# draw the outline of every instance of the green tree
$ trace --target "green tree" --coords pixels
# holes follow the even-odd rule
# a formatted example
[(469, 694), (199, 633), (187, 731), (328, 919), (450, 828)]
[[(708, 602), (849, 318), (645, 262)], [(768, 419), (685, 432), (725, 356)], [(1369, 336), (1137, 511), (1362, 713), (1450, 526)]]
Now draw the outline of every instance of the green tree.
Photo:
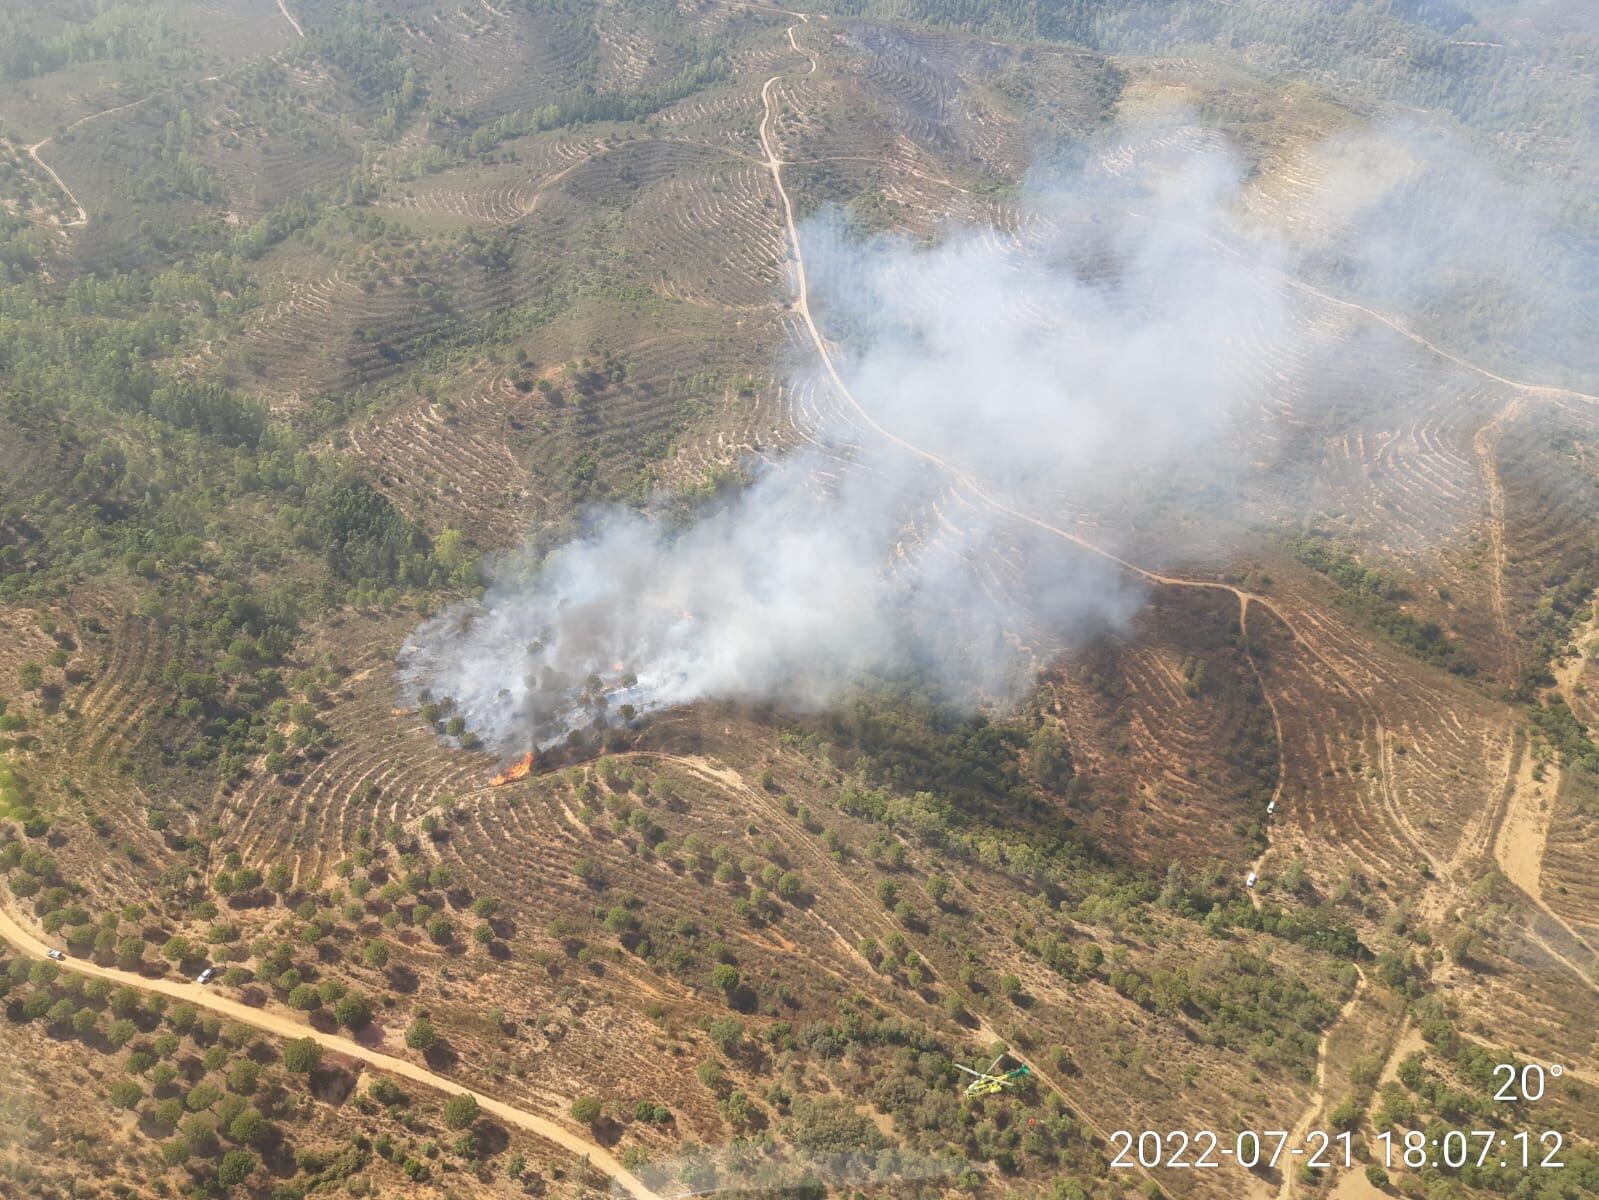
[(730, 1016), (715, 1019), (709, 1023), (708, 1033), (712, 1040), (724, 1054), (735, 1055), (741, 1047), (744, 1033), (743, 1023), (737, 1019)]
[(321, 997), (317, 988), (307, 983), (301, 983), (292, 989), (288, 998), (289, 1005), (298, 1010), (307, 1012), (317, 1009), (321, 1004)]
[(581, 1095), (572, 1101), (571, 1110), (571, 1115), (577, 1120), (585, 1124), (591, 1124), (599, 1119), (601, 1112), (601, 1103), (597, 1098), (591, 1095)]
[(242, 1058), (231, 1065), (228, 1074), (228, 1089), (236, 1094), (245, 1095), (253, 1093), (257, 1087), (260, 1071), (260, 1065), (250, 1058)]
[(224, 1155), (218, 1168), (217, 1179), (225, 1187), (231, 1187), (241, 1184), (255, 1169), (257, 1160), (251, 1152), (239, 1149), (229, 1151)]
[(735, 1090), (720, 1103), (719, 1107), (725, 1118), (736, 1128), (744, 1128), (752, 1117), (752, 1107), (748, 1094), (741, 1090)]
[(638, 920), (630, 910), (624, 906), (618, 905), (613, 907), (608, 911), (605, 921), (606, 928), (613, 933), (622, 934), (634, 930), (638, 924)]
[(1058, 727), (1053, 724), (1043, 724), (1035, 731), (1030, 741), (1029, 763), (1033, 779), (1039, 786), (1050, 789), (1063, 787), (1071, 782), (1072, 764), (1068, 746)]
[(1360, 1125), (1364, 1115), (1363, 1108), (1354, 1097), (1348, 1097), (1333, 1110), (1329, 1117), (1330, 1122), (1338, 1129), (1346, 1131), (1352, 1131)]
[(266, 1120), (259, 1111), (251, 1107), (245, 1109), (235, 1116), (229, 1125), (229, 1138), (241, 1145), (257, 1144), (264, 1135), (268, 1128)]
[(339, 1023), (352, 1030), (359, 1030), (367, 1025), (371, 1018), (371, 1004), (361, 993), (350, 992), (338, 1001), (334, 1009), (334, 1015)]
[(444, 1109), (444, 1119), (449, 1128), (458, 1130), (466, 1128), (475, 1122), (479, 1115), (479, 1105), (477, 1100), (472, 1094), (462, 1093), (451, 1097), (446, 1103)]
[(448, 570), (452, 571), (466, 562), (469, 555), (463, 532), (452, 527), (447, 527), (435, 540), (433, 553), (437, 561)]
[[(192, 1003), (184, 1002), (171, 1007), (167, 1015), (167, 1022), (178, 1032), (186, 1032), (194, 1025), (198, 1015), (198, 1009)], [(115, 1011), (115, 999), (112, 1005)]]
[(298, 1074), (307, 1074), (316, 1069), (321, 1060), (322, 1048), (314, 1039), (308, 1037), (290, 1041), (283, 1049), (282, 1059), (285, 1069)]
[(408, 1103), (408, 1096), (392, 1080), (386, 1077), (377, 1077), (369, 1087), (369, 1094), (380, 1103), (386, 1106), (395, 1107), (402, 1106)]
[(411, 1022), (406, 1034), (406, 1043), (411, 1049), (424, 1052), (437, 1044), (438, 1038), (431, 1021), (426, 1016), (419, 1016)]

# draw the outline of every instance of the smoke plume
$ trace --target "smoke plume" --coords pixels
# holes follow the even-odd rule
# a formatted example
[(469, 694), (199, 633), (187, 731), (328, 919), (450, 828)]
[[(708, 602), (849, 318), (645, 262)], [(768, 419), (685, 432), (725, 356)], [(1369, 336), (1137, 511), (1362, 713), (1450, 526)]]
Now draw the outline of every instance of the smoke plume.
[(1287, 318), (1282, 290), (1263, 284), (1278, 264), (1276, 248), (1234, 221), (1241, 170), (1225, 148), (1208, 147), (1137, 179), (1092, 172), (1036, 179), (1010, 228), (948, 228), (933, 244), (853, 235), (835, 213), (801, 229), (814, 307), (861, 414), (821, 373), (814, 354), (790, 376), (812, 440), (752, 469), (754, 480), (733, 499), (687, 523), (613, 507), (587, 513), (575, 537), (539, 562), (504, 561), (480, 601), (456, 607), (418, 629), (401, 655), (401, 677), (414, 692), (450, 698), (483, 741), (504, 753), (550, 744), (579, 726), (616, 720), (622, 704), (643, 710), (714, 697), (824, 706), (861, 677), (915, 671), (962, 704), (1003, 701), (1025, 683), (1037, 660), (1089, 632), (1122, 626), (1141, 602), (1141, 584), (1110, 560), (1015, 520), (1007, 508), (1059, 523), (1111, 554), (1136, 532), (1143, 546), (1160, 544), (1160, 528), (1139, 528), (1155, 499), (1232, 485), (1255, 440), (1264, 382), (1238, 376), (1237, 339), (1269, 347), (1284, 336)]

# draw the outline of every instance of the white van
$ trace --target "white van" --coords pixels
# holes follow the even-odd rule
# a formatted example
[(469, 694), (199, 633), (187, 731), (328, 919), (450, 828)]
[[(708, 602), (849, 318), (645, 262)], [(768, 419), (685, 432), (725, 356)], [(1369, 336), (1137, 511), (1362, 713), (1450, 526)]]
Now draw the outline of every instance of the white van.
[(217, 974), (217, 967), (206, 967), (195, 979), (195, 983), (203, 985), (209, 982)]
[(1246, 879), (1246, 888), (1254, 889), (1258, 881), (1258, 874), (1254, 871), (1250, 871)]

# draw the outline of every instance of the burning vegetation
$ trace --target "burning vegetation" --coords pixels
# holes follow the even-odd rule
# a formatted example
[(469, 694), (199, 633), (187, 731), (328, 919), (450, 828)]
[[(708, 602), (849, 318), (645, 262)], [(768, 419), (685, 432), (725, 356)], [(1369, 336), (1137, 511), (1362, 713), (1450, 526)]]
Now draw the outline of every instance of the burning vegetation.
[(526, 778), (534, 768), (535, 758), (533, 752), (528, 752), (520, 759), (512, 763), (492, 778), (489, 786), (500, 786)]

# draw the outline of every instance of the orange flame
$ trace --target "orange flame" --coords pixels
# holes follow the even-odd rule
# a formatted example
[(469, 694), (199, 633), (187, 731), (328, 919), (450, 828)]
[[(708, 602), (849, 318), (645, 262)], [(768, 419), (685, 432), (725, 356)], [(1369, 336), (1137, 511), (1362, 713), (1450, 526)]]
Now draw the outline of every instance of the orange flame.
[(521, 759), (507, 767), (491, 779), (490, 786), (499, 786), (525, 778), (531, 773), (534, 763), (534, 754), (530, 751)]

